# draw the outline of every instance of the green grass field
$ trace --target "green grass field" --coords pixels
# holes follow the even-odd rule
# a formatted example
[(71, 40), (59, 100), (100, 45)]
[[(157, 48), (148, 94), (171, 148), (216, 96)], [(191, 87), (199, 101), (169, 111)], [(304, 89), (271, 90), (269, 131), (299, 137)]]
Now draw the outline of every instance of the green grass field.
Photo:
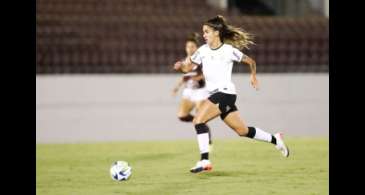
[[(228, 194), (232, 195), (241, 194), (253, 195), (258, 194), (267, 195), (271, 194), (284, 195), (321, 195), (329, 193), (329, 167), (329, 150), (327, 138), (295, 138), (285, 139), (290, 148), (291, 156), (287, 158), (282, 157), (280, 152), (275, 149), (273, 145), (244, 138), (238, 138), (231, 140), (214, 140), (214, 149), (210, 156), (213, 166), (213, 170), (207, 173), (191, 174), (189, 170), (199, 158), (197, 142), (193, 140), (189, 141), (159, 141), (82, 144), (37, 144), (36, 159), (36, 189), (37, 195), (103, 195), (126, 194), (156, 195), (181, 194), (197, 195), (203, 194)], [(130, 163), (133, 169), (131, 178), (127, 181), (121, 182), (113, 181), (109, 174), (109, 169), (112, 163), (117, 160), (124, 160)]]

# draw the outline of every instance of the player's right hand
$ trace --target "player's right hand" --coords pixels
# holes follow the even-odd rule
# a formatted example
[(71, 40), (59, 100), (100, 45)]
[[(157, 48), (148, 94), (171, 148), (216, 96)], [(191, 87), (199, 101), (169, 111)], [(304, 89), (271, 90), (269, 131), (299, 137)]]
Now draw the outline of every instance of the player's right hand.
[(179, 70), (181, 68), (182, 64), (182, 62), (181, 61), (177, 61), (174, 65), (174, 69), (177, 70)]

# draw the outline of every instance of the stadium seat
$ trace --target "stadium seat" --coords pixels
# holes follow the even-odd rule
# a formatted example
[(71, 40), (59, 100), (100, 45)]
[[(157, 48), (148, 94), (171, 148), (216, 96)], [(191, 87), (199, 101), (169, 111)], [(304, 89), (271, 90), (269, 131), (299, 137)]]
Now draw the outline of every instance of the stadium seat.
[[(145, 71), (152, 72), (169, 72), (167, 64), (171, 65), (173, 61), (184, 56), (184, 41), (187, 35), (192, 32), (201, 32), (201, 26), (204, 21), (218, 13), (224, 15), (234, 25), (238, 26), (255, 35), (255, 41), (258, 45), (252, 46), (251, 51), (243, 51), (248, 53), (252, 52), (263, 71), (285, 71), (285, 67), (291, 69), (298, 64), (309, 69), (298, 68), (307, 71), (320, 71), (327, 69), (319, 66), (309, 66), (313, 64), (324, 64), (328, 66), (328, 19), (319, 17), (311, 18), (289, 18), (277, 17), (245, 16), (238, 12), (218, 9), (210, 6), (204, 1), (188, 0), (182, 1), (160, 0), (143, 0), (139, 1), (131, 0), (110, 0), (106, 1), (94, 0), (63, 0), (55, 1), (37, 0), (36, 8), (37, 12), (36, 18), (37, 54), (37, 73), (84, 72), (141, 72)], [(236, 71), (243, 71), (241, 68)]]

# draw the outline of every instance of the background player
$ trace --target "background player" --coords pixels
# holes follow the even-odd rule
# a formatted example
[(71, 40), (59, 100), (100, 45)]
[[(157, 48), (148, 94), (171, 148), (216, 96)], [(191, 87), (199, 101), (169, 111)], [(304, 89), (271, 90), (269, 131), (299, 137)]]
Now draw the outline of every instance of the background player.
[[(174, 97), (182, 86), (185, 86), (182, 93), (182, 97), (179, 106), (177, 115), (180, 120), (186, 122), (192, 122), (194, 117), (191, 113), (195, 107), (196, 112), (202, 104), (203, 100), (207, 99), (209, 95), (207, 90), (205, 87), (205, 82), (201, 67), (197, 67), (196, 69), (193, 69), (189, 72), (183, 74), (183, 75), (174, 88), (172, 93)], [(186, 38), (185, 46), (186, 58), (190, 58), (193, 53), (197, 50), (200, 45), (199, 37), (199, 33), (193, 33)], [(209, 144), (212, 145), (211, 134), (209, 130)], [(182, 72), (178, 68), (177, 71)]]

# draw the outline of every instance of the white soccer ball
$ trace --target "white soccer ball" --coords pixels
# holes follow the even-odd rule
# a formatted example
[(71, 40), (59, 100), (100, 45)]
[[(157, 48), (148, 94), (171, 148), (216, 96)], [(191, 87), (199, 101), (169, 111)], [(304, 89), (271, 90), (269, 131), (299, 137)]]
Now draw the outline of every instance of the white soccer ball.
[(112, 179), (118, 181), (122, 181), (126, 180), (130, 177), (132, 172), (131, 173), (132, 168), (127, 162), (123, 161), (117, 161), (113, 163), (110, 169), (110, 172)]

